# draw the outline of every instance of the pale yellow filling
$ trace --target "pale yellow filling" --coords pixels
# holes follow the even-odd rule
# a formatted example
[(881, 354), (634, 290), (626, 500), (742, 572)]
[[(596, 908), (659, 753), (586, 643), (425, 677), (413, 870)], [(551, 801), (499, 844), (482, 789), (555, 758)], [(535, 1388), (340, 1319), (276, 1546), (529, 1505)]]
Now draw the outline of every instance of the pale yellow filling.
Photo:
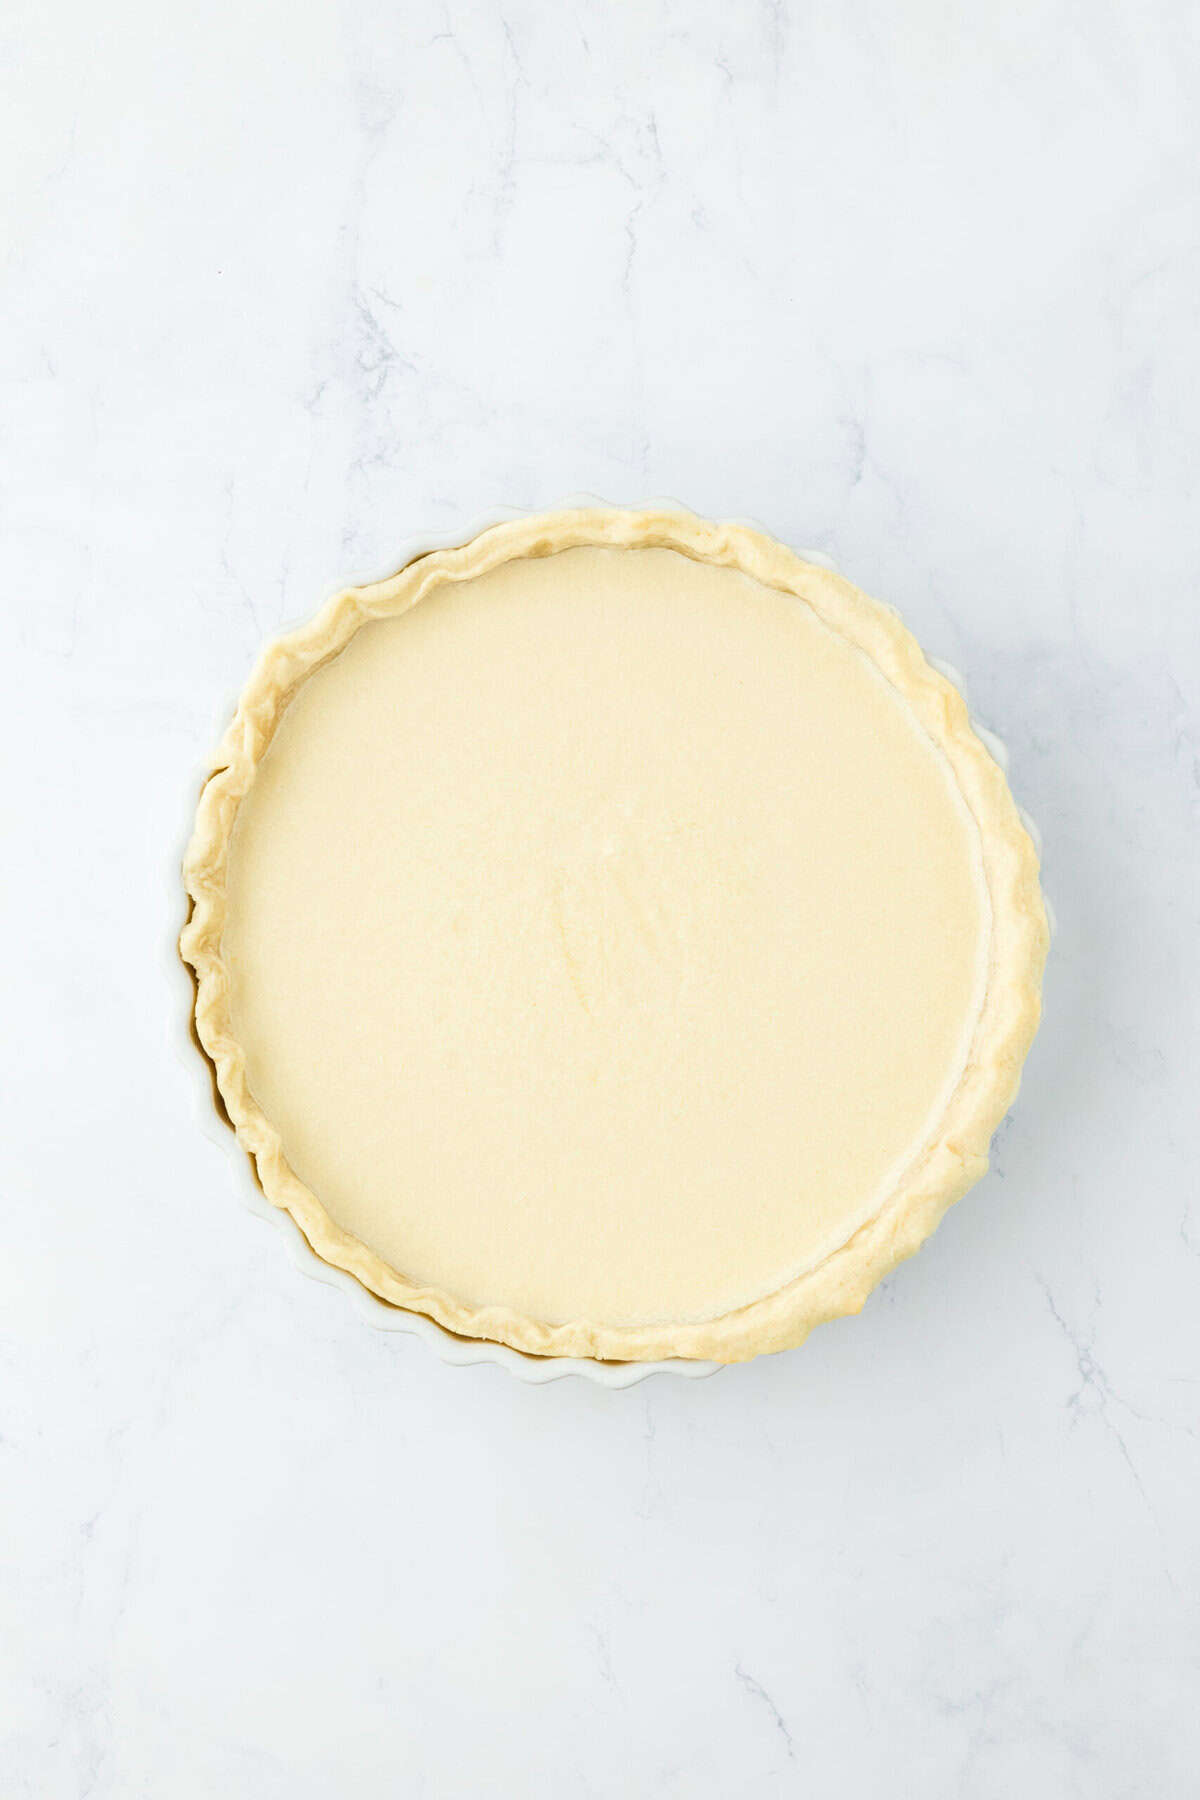
[(670, 550), (574, 549), (437, 589), (408, 614), (369, 623), (295, 694), (239, 812), (231, 849), (223, 948), (249, 1084), (297, 1173), (336, 1221), (413, 1281), (554, 1323), (580, 1318), (611, 1325), (710, 1318), (766, 1294), (825, 1258), (872, 1215), (934, 1130), (964, 1066), (986, 985), (989, 912), (977, 831), (944, 758), (876, 667), (794, 598)]

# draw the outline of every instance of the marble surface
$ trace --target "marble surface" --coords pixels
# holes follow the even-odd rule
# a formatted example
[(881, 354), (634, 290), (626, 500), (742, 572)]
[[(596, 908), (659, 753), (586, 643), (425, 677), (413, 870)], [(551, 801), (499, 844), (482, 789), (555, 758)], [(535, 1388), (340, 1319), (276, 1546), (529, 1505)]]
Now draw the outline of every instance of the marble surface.
[[(824, 1794), (1166, 1800), (1200, 1785), (1200, 1203), (1197, 1181), (1200, 453), (1200, 36), (1186, 0), (955, 8), (942, 4), (444, 4), (42, 5), (12, 0), (0, 16), (0, 549), (3, 555), (5, 1040), (0, 1059), (0, 1791), (10, 1800), (280, 1800)], [(1015, 789), (1045, 830), (1045, 879), (1060, 921), (1043, 1031), (989, 1177), (856, 1319), (821, 1331), (805, 1349), (690, 1384), (661, 1377), (625, 1394), (441, 1366), (423, 1345), (372, 1331), (336, 1292), (301, 1279), (276, 1236), (237, 1204), (233, 1146), (199, 1130), (166, 948), (180, 920), (172, 877), (196, 776), (259, 642), (349, 577), (384, 571), (409, 535), (583, 488), (626, 501), (664, 492), (826, 550), (968, 676), (977, 712), (1011, 743)]]

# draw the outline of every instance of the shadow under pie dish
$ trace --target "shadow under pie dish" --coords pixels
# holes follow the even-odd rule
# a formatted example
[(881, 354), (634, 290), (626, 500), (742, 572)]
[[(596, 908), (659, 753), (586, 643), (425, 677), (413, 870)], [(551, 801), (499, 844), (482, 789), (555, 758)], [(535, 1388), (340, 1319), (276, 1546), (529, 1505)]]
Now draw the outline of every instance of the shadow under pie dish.
[(733, 1361), (800, 1343), (816, 1323), (859, 1309), (876, 1282), (919, 1245), (980, 1173), (1037, 1025), (1047, 934), (1035, 853), (1000, 769), (971, 726), (964, 702), (890, 610), (758, 532), (676, 513), (586, 507), (513, 521), (411, 562), (390, 580), (337, 594), (312, 622), (262, 652), (203, 790), (184, 872), (192, 910), (179, 945), (196, 978), (195, 1026), (231, 1121), (270, 1202), (287, 1209), (317, 1255), (390, 1304), (426, 1315), (453, 1332), (539, 1356)]

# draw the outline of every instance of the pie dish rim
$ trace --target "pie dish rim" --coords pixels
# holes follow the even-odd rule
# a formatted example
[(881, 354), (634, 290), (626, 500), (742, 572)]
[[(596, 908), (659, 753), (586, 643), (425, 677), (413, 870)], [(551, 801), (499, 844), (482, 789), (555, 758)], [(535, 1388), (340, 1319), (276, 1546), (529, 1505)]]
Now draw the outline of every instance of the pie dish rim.
[[(393, 1312), (430, 1320), (452, 1344), (505, 1346), (536, 1367), (567, 1360), (589, 1369), (719, 1364), (799, 1344), (818, 1323), (859, 1310), (877, 1283), (928, 1237), (948, 1208), (986, 1171), (989, 1139), (1014, 1099), (1024, 1058), (1037, 1027), (1048, 932), (1034, 843), (1000, 765), (954, 682), (924, 654), (894, 610), (749, 524), (710, 522), (672, 504), (629, 509), (590, 502), (495, 521), (450, 544), (413, 550), (390, 578), (340, 590), (309, 622), (263, 648), (204, 782), (183, 870), (191, 909), (178, 946), (195, 979), (194, 1029), (230, 1123), (252, 1163), (264, 1200), (289, 1214), (313, 1256)], [(859, 646), (897, 687), (947, 757), (981, 834), (993, 921), (987, 992), (970, 1058), (934, 1142), (928, 1144), (878, 1212), (827, 1259), (750, 1305), (706, 1320), (617, 1327), (578, 1319), (554, 1326), (499, 1307), (474, 1307), (436, 1289), (417, 1287), (334, 1221), (287, 1163), (279, 1134), (248, 1091), (242, 1050), (232, 1030), (220, 940), (225, 916), (224, 866), (236, 811), (293, 693), (306, 678), (343, 649), (363, 622), (403, 611), (442, 579), (466, 579), (513, 557), (546, 555), (583, 543), (627, 549), (663, 545), (701, 560), (729, 564), (808, 603), (829, 624)]]

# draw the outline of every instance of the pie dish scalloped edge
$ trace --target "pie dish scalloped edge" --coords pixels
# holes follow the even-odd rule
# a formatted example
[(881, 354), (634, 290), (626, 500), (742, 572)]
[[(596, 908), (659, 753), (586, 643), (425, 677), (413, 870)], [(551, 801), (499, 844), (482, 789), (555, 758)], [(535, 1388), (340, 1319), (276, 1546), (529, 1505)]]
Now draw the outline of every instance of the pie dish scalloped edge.
[[(195, 976), (194, 1030), (237, 1138), (251, 1159), (259, 1189), (254, 1210), (280, 1209), (297, 1228), (302, 1267), (361, 1295), (376, 1324), (436, 1336), (438, 1351), (452, 1363), (495, 1359), (533, 1382), (578, 1373), (621, 1387), (664, 1369), (700, 1376), (723, 1364), (798, 1345), (818, 1323), (859, 1311), (873, 1288), (929, 1236), (950, 1206), (985, 1172), (990, 1138), (1016, 1096), (1023, 1061), (1039, 1021), (1041, 980), (1049, 936), (1033, 832), (1008, 790), (1002, 746), (971, 721), (955, 672), (928, 660), (893, 608), (869, 598), (815, 556), (791, 551), (753, 525), (709, 522), (672, 502), (628, 510), (586, 498), (545, 513), (500, 515), (470, 533), (410, 546), (395, 575), (340, 591), (306, 624), (263, 648), (203, 785), (183, 872), (191, 909), (178, 949)], [(228, 977), (220, 956), (226, 851), (238, 805), (296, 686), (343, 648), (366, 620), (403, 611), (444, 579), (464, 579), (514, 557), (546, 554), (578, 544), (672, 547), (681, 553), (733, 566), (808, 603), (825, 622), (863, 650), (900, 692), (951, 763), (960, 790), (979, 827), (993, 917), (989, 982), (966, 1069), (939, 1125), (877, 1214), (822, 1263), (739, 1310), (707, 1321), (615, 1327), (576, 1321), (554, 1326), (496, 1307), (473, 1308), (436, 1289), (416, 1287), (335, 1223), (287, 1163), (279, 1135), (253, 1099), (228, 1012)]]

